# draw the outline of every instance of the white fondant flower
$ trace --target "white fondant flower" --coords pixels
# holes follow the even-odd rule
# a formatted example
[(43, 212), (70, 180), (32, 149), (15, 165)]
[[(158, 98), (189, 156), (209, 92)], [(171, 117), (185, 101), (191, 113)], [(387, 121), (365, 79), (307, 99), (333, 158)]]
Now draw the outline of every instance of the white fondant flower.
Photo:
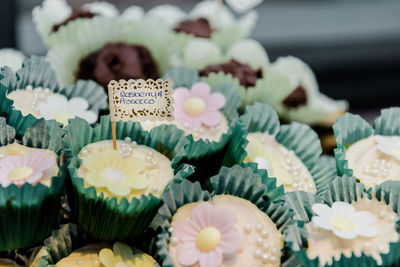
[(84, 99), (79, 97), (75, 97), (68, 100), (65, 96), (58, 94), (54, 94), (48, 98), (48, 102), (38, 105), (39, 113), (47, 120), (55, 119), (57, 121), (65, 125), (68, 124), (68, 120), (77, 117), (79, 117), (84, 119), (91, 124), (96, 122), (97, 116), (93, 111), (87, 110), (89, 106), (88, 102)]
[(380, 151), (397, 159), (398, 160), (400, 160), (400, 136), (385, 136), (377, 135), (376, 134), (375, 139), (378, 144), (377, 147)]
[(326, 230), (331, 231), (337, 236), (344, 239), (355, 239), (357, 236), (370, 237), (377, 235), (377, 230), (372, 225), (377, 219), (375, 215), (366, 211), (356, 211), (354, 207), (350, 204), (345, 202), (334, 202), (331, 207), (325, 204), (314, 204), (312, 207), (312, 211), (317, 215), (312, 217), (312, 222), (319, 227)]
[(17, 71), (22, 65), (22, 63), (25, 57), (23, 53), (17, 50), (9, 48), (3, 48), (5, 49), (0, 49), (0, 67), (6, 66), (10, 67), (13, 71)]

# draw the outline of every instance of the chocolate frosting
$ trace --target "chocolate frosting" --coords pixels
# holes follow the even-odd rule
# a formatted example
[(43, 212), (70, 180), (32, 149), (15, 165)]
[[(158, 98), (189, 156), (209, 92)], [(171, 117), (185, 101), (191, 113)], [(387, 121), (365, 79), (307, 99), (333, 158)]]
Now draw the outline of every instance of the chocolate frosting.
[(211, 65), (200, 71), (200, 76), (206, 76), (213, 72), (217, 73), (218, 72), (222, 72), (231, 74), (235, 77), (239, 79), (241, 85), (246, 87), (254, 86), (259, 78), (262, 78), (262, 72), (261, 68), (256, 70), (255, 70), (248, 65), (247, 64), (243, 64), (233, 59), (227, 63), (221, 64)]
[(127, 79), (157, 79), (160, 77), (156, 63), (153, 58), (151, 52), (145, 47), (141, 45), (129, 45), (120, 41), (119, 43), (107, 43), (102, 49), (87, 56), (80, 61), (77, 79), (94, 80), (103, 86), (107, 92), (108, 83), (112, 80)]
[(204, 18), (198, 18), (200, 19), (192, 20), (187, 20), (183, 21), (173, 29), (176, 32), (184, 32), (186, 33), (195, 35), (196, 37), (205, 38), (210, 38), (213, 30), (212, 29), (210, 24), (208, 20)]
[(65, 20), (62, 22), (53, 26), (52, 31), (52, 32), (56, 32), (60, 29), (59, 28), (66, 25), (70, 22), (79, 18), (92, 19), (95, 15), (97, 15), (89, 11), (80, 9), (76, 9), (78, 10), (73, 10), (72, 14)]
[(308, 104), (307, 103), (307, 97), (305, 89), (300, 85), (299, 85), (291, 94), (284, 99), (283, 104), (288, 108), (296, 108), (300, 106)]

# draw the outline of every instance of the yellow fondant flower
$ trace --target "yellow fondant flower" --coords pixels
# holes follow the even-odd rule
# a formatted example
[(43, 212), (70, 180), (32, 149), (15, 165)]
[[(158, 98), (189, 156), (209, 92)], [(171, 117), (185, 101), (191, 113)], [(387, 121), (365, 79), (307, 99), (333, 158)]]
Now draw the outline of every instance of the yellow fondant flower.
[(83, 159), (83, 163), (88, 172), (84, 180), (91, 185), (98, 188), (106, 187), (109, 192), (118, 196), (126, 196), (130, 194), (132, 189), (135, 190), (143, 190), (149, 186), (149, 182), (144, 173), (145, 169), (145, 164), (144, 160), (132, 156), (127, 158), (122, 156), (119, 152), (113, 150), (98, 152), (88, 155)]
[(102, 249), (99, 254), (100, 260), (102, 264), (106, 267), (152, 267), (156, 266), (156, 262), (153, 258), (148, 255), (144, 253), (138, 253), (134, 254), (131, 248), (127, 245), (123, 243), (118, 242), (113, 245), (113, 251), (110, 249)]

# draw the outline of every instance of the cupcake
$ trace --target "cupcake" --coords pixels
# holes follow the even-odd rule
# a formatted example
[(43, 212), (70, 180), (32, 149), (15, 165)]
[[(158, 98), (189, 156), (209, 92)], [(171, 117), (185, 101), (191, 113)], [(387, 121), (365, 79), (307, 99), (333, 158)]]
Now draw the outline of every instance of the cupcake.
[[(96, 16), (111, 17), (116, 17), (119, 13), (116, 7), (107, 2), (98, 2), (86, 3), (80, 9), (75, 9), (68, 5), (67, 0), (45, 0), (41, 5), (34, 8), (32, 12), (33, 21), (35, 25), (36, 29), (46, 46), (51, 47), (60, 42), (59, 38), (63, 35), (63, 31), (68, 31), (64, 28), (73, 28), (75, 29), (80, 27), (83, 20), (89, 20)], [(61, 41), (69, 41), (65, 39)]]
[[(177, 67), (167, 72), (164, 78), (174, 80), (174, 120), (170, 122), (153, 122), (149, 121), (141, 123), (142, 127), (147, 131), (161, 124), (173, 124), (184, 131), (190, 140), (190, 143), (185, 148), (185, 159), (191, 164), (196, 166), (200, 171), (199, 176), (208, 177), (218, 172), (222, 157), (223, 150), (227, 145), (231, 132), (230, 125), (238, 116), (238, 110), (240, 106), (240, 102), (239, 97), (232, 84), (219, 84), (212, 87), (205, 83), (195, 70), (183, 67)], [(209, 170), (210, 172), (206, 174), (200, 170)]]
[[(78, 81), (70, 86), (61, 87), (57, 81), (55, 73), (48, 63), (44, 58), (34, 56), (25, 60), (22, 67), (15, 73), (8, 67), (3, 68), (0, 73), (3, 77), (0, 87), (0, 99), (3, 104), (0, 109), (1, 115), (11, 118), (15, 118), (28, 127), (37, 121), (41, 118), (48, 120), (55, 120), (64, 125), (68, 124), (68, 120), (75, 117), (79, 117), (83, 118), (92, 124), (96, 122), (98, 118), (99, 111), (106, 108), (107, 102), (107, 96), (99, 85), (91, 81)], [(17, 127), (18, 134), (26, 129), (21, 129)]]
[(227, 7), (221, 3), (213, 1), (203, 1), (199, 3), (187, 14), (178, 7), (169, 5), (160, 5), (148, 11), (145, 16), (152, 19), (157, 20), (168, 26), (169, 29), (174, 32), (171, 41), (171, 46), (182, 46), (194, 38), (201, 38), (210, 39), (217, 44), (223, 49), (227, 48), (231, 44), (245, 37), (249, 36), (256, 23), (257, 17), (257, 13), (254, 11), (249, 12), (237, 20)]
[(400, 245), (398, 207), (400, 183), (397, 181), (389, 181), (384, 183), (371, 192), (371, 190), (365, 191), (363, 185), (357, 183), (355, 177), (338, 177), (329, 185), (329, 189), (326, 194), (318, 197), (305, 192), (293, 192), (287, 194), (285, 205), (295, 212), (295, 219), (302, 222), (288, 227), (286, 231), (287, 241), (292, 253), (306, 266), (391, 266), (399, 261), (400, 257), (399, 249)]
[(34, 256), (29, 266), (34, 267), (44, 267), (48, 266), (69, 267), (87, 266), (88, 267), (107, 267), (130, 266), (147, 266), (151, 267), (156, 266), (155, 260), (148, 255), (123, 243), (118, 242), (113, 245), (106, 243), (100, 243), (93, 240), (77, 229), (76, 225), (72, 224), (62, 225), (60, 229), (53, 231), (51, 236), (44, 241), (44, 245)]
[(69, 42), (61, 42), (49, 50), (47, 57), (54, 69), (61, 84), (66, 85), (73, 84), (77, 79), (89, 80), (93, 80), (100, 84), (107, 92), (107, 85), (111, 80), (130, 79), (156, 79), (162, 76), (168, 68), (168, 52), (165, 43), (168, 39), (169, 33), (165, 30), (163, 26), (158, 24), (154, 21), (147, 20), (132, 22), (127, 21), (121, 18), (110, 18), (99, 16), (92, 19), (80, 21), (80, 28), (66, 28), (63, 34), (67, 38), (73, 39)]
[[(27, 129), (21, 137), (15, 135), (16, 130), (7, 125), (5, 118), (0, 118), (0, 193), (3, 197), (0, 203), (0, 211), (1, 216), (0, 225), (1, 229), (0, 234), (0, 251), (11, 250), (34, 245), (46, 237), (57, 222), (60, 205), (60, 198), (64, 187), (65, 171), (63, 167), (60, 168), (60, 158), (62, 129), (54, 122), (47, 122), (42, 120)], [(19, 121), (8, 120), (9, 125), (19, 124)]]
[(359, 115), (347, 114), (339, 118), (333, 127), (336, 138), (337, 146), (335, 150), (335, 156), (339, 175), (353, 175), (368, 188), (373, 187), (387, 180), (400, 180), (400, 108), (393, 108), (383, 109), (380, 116), (374, 120), (374, 129), (364, 120)]
[(283, 88), (279, 90), (285, 90), (284, 83), (282, 86), (281, 76), (272, 74), (266, 75), (269, 62), (268, 56), (261, 44), (254, 40), (250, 39), (241, 40), (232, 44), (225, 52), (221, 49), (212, 41), (205, 39), (193, 39), (178, 52), (176, 60), (171, 60), (171, 64), (190, 67), (196, 69), (206, 82), (212, 86), (221, 83), (231, 83), (235, 85), (236, 89), (239, 93), (243, 106), (250, 104), (256, 101), (265, 101), (266, 98), (274, 98), (274, 93), (267, 96), (265, 88), (277, 85)]
[(336, 169), (330, 158), (321, 157), (322, 149), (317, 135), (309, 126), (298, 123), (294, 123), (287, 125), (280, 125), (278, 117), (276, 113), (272, 108), (265, 104), (256, 103), (255, 105), (247, 107), (245, 112), (236, 123), (233, 128), (233, 132), (229, 147), (224, 160), (225, 165), (257, 163), (258, 168), (267, 171), (269, 176), (276, 177), (278, 185), (284, 185), (286, 192), (301, 190), (316, 194), (320, 194), (324, 192), (331, 179), (336, 175)]
[(229, 169), (224, 166), (218, 175), (211, 178), (211, 185), (209, 191), (203, 191), (198, 183), (193, 184), (187, 181), (171, 186), (170, 190), (164, 194), (163, 198), (165, 203), (160, 209), (159, 214), (164, 220), (162, 233), (158, 235), (158, 240), (156, 244), (158, 248), (157, 255), (162, 266), (198, 266), (202, 267), (223, 266), (278, 266), (288, 263), (289, 259), (284, 250), (284, 239), (283, 231), (290, 223), (291, 214), (282, 204), (273, 202), (280, 199), (282, 192), (281, 188), (277, 188), (274, 180), (254, 172), (252, 168), (243, 168), (238, 166)]
[(76, 223), (85, 231), (97, 238), (108, 241), (121, 240), (131, 240), (138, 237), (148, 226), (162, 203), (160, 198), (165, 189), (173, 182), (179, 182), (194, 171), (191, 166), (178, 164), (183, 155), (186, 142), (183, 132), (172, 126), (163, 125), (148, 132), (142, 130), (139, 123), (124, 122), (116, 122), (118, 151), (113, 149), (112, 137), (109, 116), (103, 116), (99, 125), (93, 129), (85, 120), (75, 118), (65, 129), (66, 133), (63, 139), (65, 153), (69, 163), (68, 168), (71, 179), (68, 192), (68, 199), (71, 211), (71, 220)]
[(22, 65), (22, 63), (25, 57), (23, 53), (15, 49), (9, 48), (2, 48), (4, 49), (0, 49), (0, 68), (7, 66), (14, 72), (18, 70)]

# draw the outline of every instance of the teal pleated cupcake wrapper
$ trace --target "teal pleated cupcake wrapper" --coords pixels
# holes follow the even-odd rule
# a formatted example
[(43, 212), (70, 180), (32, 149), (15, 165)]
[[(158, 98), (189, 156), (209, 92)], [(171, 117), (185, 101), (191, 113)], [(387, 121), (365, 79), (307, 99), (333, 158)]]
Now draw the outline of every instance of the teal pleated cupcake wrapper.
[(6, 119), (2, 117), (0, 117), (0, 146), (5, 146), (5, 145), (13, 143), (15, 139), (16, 132), (14, 128), (6, 124)]
[(257, 103), (247, 107), (244, 115), (242, 115), (238, 121), (236, 121), (232, 127), (233, 132), (223, 161), (223, 165), (230, 166), (234, 164), (242, 164), (247, 155), (246, 148), (248, 144), (247, 137), (249, 133), (258, 132), (267, 133), (276, 139), (276, 141), (288, 149), (293, 151), (296, 155), (305, 165), (310, 172), (316, 185), (317, 190), (317, 194), (323, 193), (329, 183), (336, 176), (336, 168), (332, 161), (325, 158), (321, 158), (322, 148), (318, 136), (309, 126), (295, 122), (288, 125), (280, 125), (278, 116), (274, 110), (266, 104)]
[(358, 115), (348, 114), (338, 118), (337, 122), (334, 124), (333, 128), (336, 140), (337, 146), (335, 150), (335, 157), (339, 176), (340, 175), (353, 175), (353, 170), (348, 167), (348, 162), (345, 158), (346, 151), (350, 146), (356, 142), (369, 137), (375, 134), (388, 136), (395, 135), (400, 135), (400, 108), (390, 108), (381, 110), (381, 115), (375, 119), (374, 123), (375, 129), (367, 122)]
[(42, 57), (33, 56), (30, 58), (25, 60), (22, 67), (17, 71), (16, 75), (7, 67), (2, 69), (0, 76), (4, 76), (2, 83), (4, 87), (0, 84), (0, 89), (1, 93), (0, 98), (1, 103), (3, 103), (0, 109), (0, 115), (5, 116), (8, 118), (9, 123), (15, 127), (19, 135), (23, 133), (26, 129), (41, 120), (30, 114), (26, 116), (19, 110), (13, 109), (14, 101), (7, 98), (7, 94), (15, 90), (24, 89), (28, 86), (32, 86), (34, 88), (42, 87), (43, 89), (47, 88), (54, 93), (59, 93), (66, 96), (69, 99), (73, 97), (80, 97), (85, 99), (89, 105), (88, 109), (98, 114), (100, 109), (105, 109), (107, 106), (107, 96), (102, 87), (92, 81), (80, 81), (68, 87), (62, 88), (58, 85), (56, 74), (47, 61)]
[[(192, 183), (188, 181), (184, 181), (180, 184), (172, 185), (170, 189), (163, 194), (164, 205), (160, 209), (158, 215), (163, 219), (162, 232), (158, 235), (157, 246), (157, 258), (162, 266), (167, 267), (172, 267), (172, 261), (169, 255), (168, 246), (170, 235), (168, 228), (173, 216), (179, 208), (186, 204), (201, 201), (207, 201), (216, 195), (224, 194), (236, 196), (249, 200), (267, 214), (276, 224), (278, 229), (282, 231), (290, 224), (292, 215), (289, 210), (279, 203), (272, 202), (275, 200), (278, 201), (283, 194), (283, 188), (277, 188), (274, 179), (263, 177), (257, 173), (254, 173), (254, 169), (250, 167), (244, 168), (238, 165), (229, 169), (225, 167), (222, 168), (219, 174), (210, 179), (210, 185), (208, 191), (203, 191), (199, 183)], [(281, 260), (294, 260), (286, 255)]]
[(78, 232), (77, 226), (74, 224), (65, 224), (58, 229), (52, 231), (50, 236), (44, 240), (44, 246), (40, 247), (36, 254), (31, 267), (40, 267), (55, 266), (56, 263), (70, 254), (75, 250), (85, 244), (86, 235), (82, 232)]
[[(310, 221), (313, 215), (312, 204), (323, 202), (331, 206), (333, 202), (340, 201), (350, 203), (364, 197), (372, 197), (371, 191), (364, 191), (363, 185), (357, 183), (356, 178), (345, 176), (343, 177), (338, 177), (330, 184), (329, 188), (322, 196), (318, 197), (309, 193), (303, 192), (291, 192), (285, 195), (285, 206), (295, 214), (294, 219), (300, 222), (296, 225), (291, 225), (285, 230), (286, 239), (292, 254), (296, 256), (305, 266), (320, 266), (318, 258), (312, 259), (308, 258), (306, 253), (307, 241), (307, 232), (304, 227), (305, 223)], [(394, 181), (389, 181), (377, 187), (374, 193), (378, 200), (384, 201), (389, 205), (393, 205), (393, 210), (398, 213), (398, 204), (400, 200), (399, 196), (400, 182)], [(329, 266), (341, 267), (354, 266), (376, 266), (377, 264), (373, 258), (363, 253), (362, 255), (357, 257), (353, 253), (351, 257), (346, 257), (343, 255), (338, 259), (333, 259), (333, 263)], [(400, 241), (390, 244), (390, 249), (388, 254), (381, 254), (383, 262), (383, 266), (391, 266), (398, 263), (400, 258)], [(400, 232), (400, 221), (397, 221), (396, 226), (397, 232)]]

